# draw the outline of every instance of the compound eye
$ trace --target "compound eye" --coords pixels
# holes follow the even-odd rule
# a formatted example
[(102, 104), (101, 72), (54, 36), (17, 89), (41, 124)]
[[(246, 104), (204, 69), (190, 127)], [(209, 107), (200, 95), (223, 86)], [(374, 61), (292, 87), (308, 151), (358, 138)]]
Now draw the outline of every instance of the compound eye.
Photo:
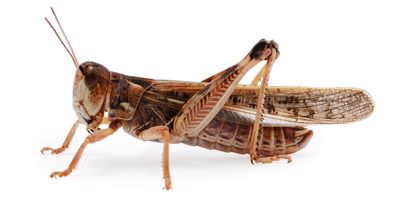
[(87, 68), (86, 66), (86, 69), (84, 73), (85, 77), (84, 78), (85, 84), (87, 87), (91, 87), (95, 85), (97, 82), (99, 78), (99, 76), (97, 72), (97, 70), (96, 68), (92, 66), (88, 66)]

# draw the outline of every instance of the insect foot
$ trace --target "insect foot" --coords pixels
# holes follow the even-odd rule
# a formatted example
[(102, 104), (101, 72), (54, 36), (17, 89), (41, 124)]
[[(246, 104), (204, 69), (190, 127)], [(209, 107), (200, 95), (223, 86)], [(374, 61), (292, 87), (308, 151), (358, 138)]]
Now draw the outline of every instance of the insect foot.
[(259, 157), (255, 159), (256, 163), (263, 163), (261, 164), (272, 163), (274, 161), (279, 161), (281, 159), (287, 159), (287, 163), (288, 163), (292, 162), (292, 158), (290, 156), (286, 155), (273, 155), (275, 156), (263, 157)]
[(50, 177), (53, 178), (68, 176), (71, 172), (70, 170), (66, 170), (62, 171), (56, 171), (50, 174)]
[(163, 189), (167, 190), (171, 190), (172, 188), (172, 184), (170, 180), (165, 180), (165, 187)]
[(41, 153), (44, 154), (45, 151), (51, 151), (51, 154), (59, 154), (63, 152), (68, 147), (63, 147), (65, 146), (58, 148), (54, 149), (50, 147), (44, 147), (41, 149)]

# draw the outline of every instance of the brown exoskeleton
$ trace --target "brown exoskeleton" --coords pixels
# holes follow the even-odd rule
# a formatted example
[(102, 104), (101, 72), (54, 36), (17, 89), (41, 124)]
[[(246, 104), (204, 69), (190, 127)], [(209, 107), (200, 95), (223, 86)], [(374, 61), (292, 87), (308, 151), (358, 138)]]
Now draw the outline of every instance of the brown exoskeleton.
[[(259, 41), (245, 57), (236, 64), (200, 82), (192, 82), (159, 80), (130, 76), (110, 71), (100, 64), (93, 62), (86, 62), (79, 64), (70, 44), (53, 10), (52, 10), (69, 48), (65, 44), (48, 20), (47, 21), (70, 55), (77, 69), (73, 86), (73, 106), (78, 118), (71, 129), (63, 145), (59, 148), (44, 147), (41, 152), (50, 151), (55, 154), (63, 152), (68, 146), (79, 124), (85, 125), (89, 133), (66, 170), (53, 172), (50, 177), (62, 177), (70, 174), (77, 164), (86, 146), (108, 137), (122, 127), (126, 132), (135, 137), (147, 141), (163, 142), (163, 170), (166, 190), (171, 188), (171, 180), (169, 170), (169, 143), (181, 143), (200, 146), (205, 148), (250, 155), (251, 162), (268, 163), (281, 159), (291, 160), (290, 154), (302, 149), (312, 137), (313, 132), (305, 128), (306, 125), (347, 123), (365, 118), (371, 114), (374, 106), (371, 97), (364, 90), (352, 88), (313, 88), (291, 87), (266, 87), (272, 65), (279, 55), (277, 42), (263, 40)], [(254, 66), (265, 59), (266, 63), (250, 85), (239, 85), (239, 81)], [(108, 128), (104, 129), (99, 128), (102, 123), (108, 124)], [(261, 86), (257, 85), (261, 79)]]

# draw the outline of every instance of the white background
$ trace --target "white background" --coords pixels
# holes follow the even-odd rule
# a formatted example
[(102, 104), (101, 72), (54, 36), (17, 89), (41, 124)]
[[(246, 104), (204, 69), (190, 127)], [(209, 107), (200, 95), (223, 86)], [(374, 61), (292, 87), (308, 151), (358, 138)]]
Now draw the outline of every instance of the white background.
[[(398, 187), (400, 178), (399, 145), (399, 61), (400, 33), (399, 29), (400, 7), (393, 1), (258, 1), (228, 2), (150, 1), (143, 2), (127, 1), (27, 1), (0, 2), (0, 50), (1, 86), (0, 199), (32, 198), (37, 199), (138, 199), (158, 197), (169, 199), (234, 199), (335, 199), (346, 198), (399, 199)], [(39, 151), (42, 146), (60, 146), (75, 119), (71, 98), (74, 67), (69, 57), (43, 19), (46, 16), (52, 18), (49, 6), (54, 6), (71, 41), (80, 62), (91, 60), (101, 63), (111, 70), (132, 75), (162, 79), (173, 79), (199, 81), (239, 61), (260, 38), (275, 39), (280, 45), (281, 56), (274, 66), (270, 81), (271, 85), (331, 87), (356, 87), (365, 89), (373, 96), (376, 106), (375, 112), (370, 118), (353, 124), (309, 127), (316, 133), (307, 147), (293, 156), (294, 162), (290, 164), (279, 162), (269, 165), (251, 165), (247, 156), (213, 151), (182, 145), (171, 145), (171, 168), (173, 189), (170, 193), (162, 189), (161, 154), (162, 148), (160, 144), (136, 140), (122, 131), (94, 145), (89, 145), (76, 171), (66, 178), (51, 179), (47, 176), (53, 171), (65, 169), (87, 133), (81, 126), (69, 149), (63, 155), (42, 155)], [(251, 74), (243, 82), (251, 81)]]

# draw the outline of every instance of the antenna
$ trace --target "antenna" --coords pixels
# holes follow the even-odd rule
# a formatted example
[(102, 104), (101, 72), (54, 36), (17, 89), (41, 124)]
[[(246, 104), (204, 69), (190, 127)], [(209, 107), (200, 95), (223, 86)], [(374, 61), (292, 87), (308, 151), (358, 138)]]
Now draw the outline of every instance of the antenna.
[(57, 16), (53, 8), (51, 6), (51, 10), (62, 33), (64, 38), (68, 45), (69, 49), (67, 47), (54, 27), (46, 17), (45, 18), (45, 19), (52, 29), (61, 43), (64, 47), (68, 53), (71, 57), (77, 69), (79, 69), (79, 64), (77, 60), (76, 56), (73, 50), (72, 46), (69, 41), (65, 33)]

